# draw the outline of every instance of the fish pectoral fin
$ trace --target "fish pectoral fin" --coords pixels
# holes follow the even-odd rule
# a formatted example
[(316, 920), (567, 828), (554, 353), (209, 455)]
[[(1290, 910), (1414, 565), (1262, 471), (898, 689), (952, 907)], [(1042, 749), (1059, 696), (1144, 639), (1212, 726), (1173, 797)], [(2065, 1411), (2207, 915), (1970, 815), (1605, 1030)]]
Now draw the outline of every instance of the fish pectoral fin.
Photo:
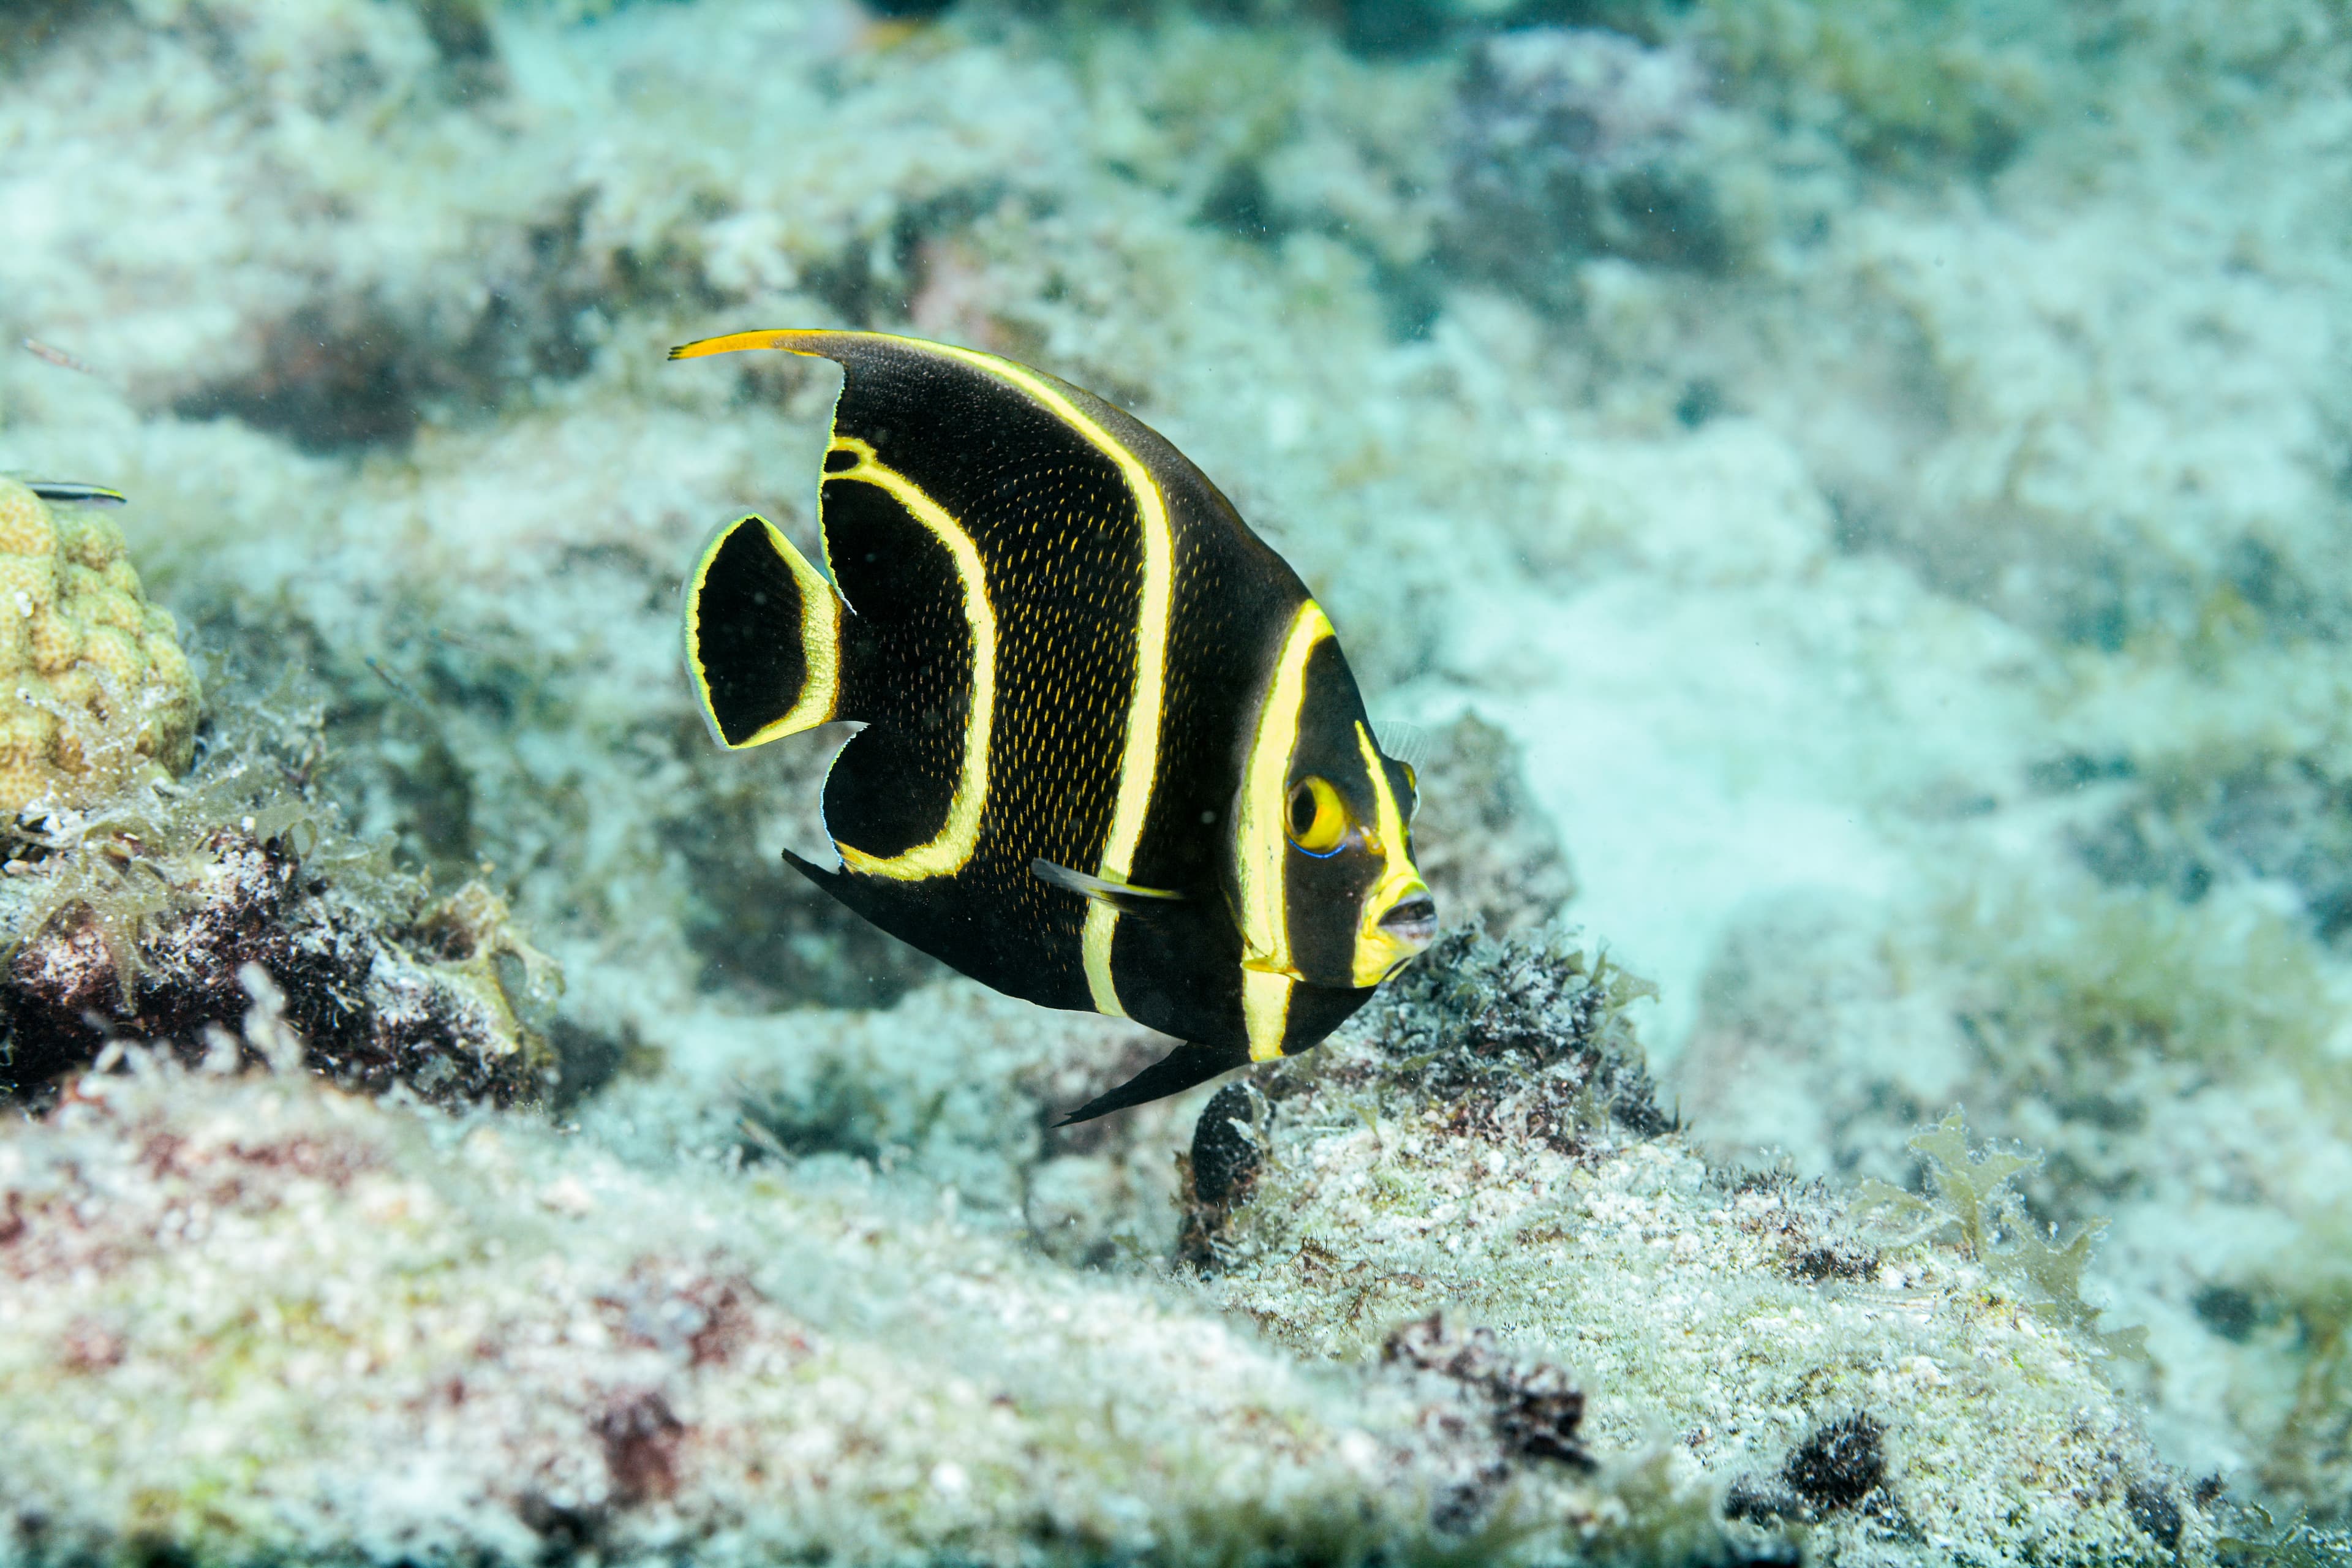
[(1245, 955), (1241, 966), (1244, 971), (1281, 976), (1303, 984), (1306, 977), (1292, 964), (1280, 963), (1269, 955), (1251, 953)]
[(1056, 1124), (1067, 1126), (1181, 1092), (1248, 1061), (1247, 1048), (1238, 1046), (1215, 1047), (1186, 1042), (1120, 1085), (1094, 1099)]
[(1040, 880), (1108, 904), (1124, 912), (1147, 913), (1171, 903), (1184, 901), (1186, 895), (1179, 891), (1143, 887), (1080, 871), (1041, 858), (1032, 860), (1031, 870)]

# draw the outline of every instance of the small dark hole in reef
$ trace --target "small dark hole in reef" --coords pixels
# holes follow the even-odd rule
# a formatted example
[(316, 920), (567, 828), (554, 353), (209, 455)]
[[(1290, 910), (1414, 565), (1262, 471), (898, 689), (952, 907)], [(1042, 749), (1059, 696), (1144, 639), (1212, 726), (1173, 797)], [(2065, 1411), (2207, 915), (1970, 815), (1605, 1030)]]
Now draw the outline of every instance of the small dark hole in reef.
[(336, 322), (322, 306), (299, 308), (268, 334), (258, 369), (240, 381), (205, 386), (176, 402), (173, 411), (185, 418), (235, 417), (263, 430), (283, 435), (307, 452), (322, 453), (361, 445), (404, 442), (420, 424), (415, 373), (400, 349), (403, 334), (388, 318), (372, 309), (347, 321)]
[(2192, 1308), (2200, 1321), (2216, 1334), (2233, 1342), (2243, 1342), (2250, 1338), (2260, 1318), (2257, 1304), (2250, 1292), (2234, 1286), (2213, 1283), (2200, 1289), (2192, 1300)]
[(2183, 1527), (2183, 1519), (2179, 1506), (2166, 1491), (2155, 1485), (2145, 1481), (2131, 1483), (2126, 1490), (2126, 1511), (2137, 1525), (2168, 1550), (2177, 1550)]
[(1204, 197), (1197, 216), (1202, 224), (1260, 244), (1269, 243), (1280, 237), (1280, 229), (1273, 219), (1270, 195), (1255, 163), (1240, 160), (1229, 166)]
[(615, 1036), (593, 1031), (560, 1017), (551, 1024), (547, 1035), (556, 1055), (555, 1080), (548, 1095), (549, 1110), (559, 1116), (570, 1111), (607, 1085), (635, 1060), (645, 1056), (646, 1047), (630, 1033)]
[(1685, 428), (1695, 429), (1706, 424), (1724, 411), (1724, 398), (1721, 389), (1711, 380), (1701, 378), (1693, 381), (1685, 386), (1675, 407), (1675, 418)]
[(1816, 1509), (1825, 1512), (1850, 1508), (1878, 1489), (1885, 1479), (1885, 1467), (1882, 1441), (1884, 1426), (1867, 1415), (1860, 1412), (1822, 1426), (1793, 1450), (1783, 1466), (1782, 1479), (1790, 1489)]
[(605, 1527), (606, 1510), (601, 1507), (583, 1508), (556, 1503), (536, 1490), (524, 1493), (515, 1504), (519, 1520), (542, 1540), (545, 1562), (568, 1562), (583, 1553), (597, 1541)]

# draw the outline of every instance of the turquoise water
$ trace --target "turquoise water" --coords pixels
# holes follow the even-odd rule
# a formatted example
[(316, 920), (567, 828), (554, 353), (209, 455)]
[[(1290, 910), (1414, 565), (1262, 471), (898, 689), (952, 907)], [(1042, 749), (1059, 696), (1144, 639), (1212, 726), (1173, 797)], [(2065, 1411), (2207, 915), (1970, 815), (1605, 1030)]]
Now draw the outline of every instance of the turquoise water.
[[(0, 1152), (0, 1561), (189, 1560), (1493, 1560), (2230, 1561), (2233, 1538), (2325, 1555), (2352, 1519), (2352, 19), (2333, 4), (1372, 0), (1123, 9), (966, 0), (886, 14), (843, 0), (15, 0), (0, 12), (0, 476), (110, 487), (128, 500), (0, 513), (10, 849)], [(776, 353), (667, 363), (675, 343), (802, 325), (909, 333), (1034, 364), (1130, 411), (1196, 461), (1329, 612), (1388, 749), (1417, 753), (1420, 854), (1442, 921), (1552, 943), (1542, 962), (1432, 951), (1468, 978), (1283, 1069), (1204, 1121), (1209, 1088), (1076, 1131), (1052, 1124), (1168, 1047), (1137, 1026), (999, 999), (824, 898), (780, 854), (830, 857), (818, 796), (840, 731), (729, 753), (705, 730), (679, 657), (678, 589), (711, 529), (755, 510), (816, 553), (816, 479), (838, 373)], [(1396, 1053), (1518, 1050), (1463, 1009), (1533, 1006), (1527, 1082), (1598, 1072), (1550, 988), (1606, 997), (1659, 1090), (1513, 1100), (1479, 1071), (1397, 1078)], [(2029, 1158), (1967, 1224), (1892, 1198), (1967, 1186), (1916, 1142), (1959, 1107), (1972, 1146)], [(1213, 1203), (1177, 1155), (1228, 1158), (1239, 1103), (1265, 1196)], [(1844, 1502), (1801, 1486), (1869, 1417), (1885, 1472)], [(1510, 1444), (1576, 1388), (1591, 1469)], [(1947, 1398), (1987, 1423), (1980, 1457), (1937, 1426)], [(1443, 1355), (1386, 1335), (1444, 1307)]]

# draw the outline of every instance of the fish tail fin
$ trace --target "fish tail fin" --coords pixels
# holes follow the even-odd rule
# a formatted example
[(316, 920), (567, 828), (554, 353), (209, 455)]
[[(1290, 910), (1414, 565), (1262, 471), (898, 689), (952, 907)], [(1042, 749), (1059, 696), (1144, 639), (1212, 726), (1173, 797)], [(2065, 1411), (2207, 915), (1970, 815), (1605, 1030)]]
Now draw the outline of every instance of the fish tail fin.
[(730, 750), (758, 745), (840, 718), (846, 608), (832, 585), (779, 530), (758, 515), (748, 515), (719, 530), (699, 554), (685, 586), (684, 620), (686, 662), (703, 716), (720, 743)]

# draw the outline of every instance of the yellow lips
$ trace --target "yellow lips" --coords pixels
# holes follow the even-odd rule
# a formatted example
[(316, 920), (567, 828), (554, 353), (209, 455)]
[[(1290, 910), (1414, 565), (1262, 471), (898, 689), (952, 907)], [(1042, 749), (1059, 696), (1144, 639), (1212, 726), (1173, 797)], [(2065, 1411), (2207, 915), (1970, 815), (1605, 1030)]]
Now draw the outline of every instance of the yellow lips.
[(1435, 932), (1434, 904), (1426, 886), (1405, 861), (1402, 878), (1384, 879), (1374, 896), (1366, 900), (1355, 943), (1352, 979), (1359, 987), (1379, 984), (1403, 963), (1427, 948)]

